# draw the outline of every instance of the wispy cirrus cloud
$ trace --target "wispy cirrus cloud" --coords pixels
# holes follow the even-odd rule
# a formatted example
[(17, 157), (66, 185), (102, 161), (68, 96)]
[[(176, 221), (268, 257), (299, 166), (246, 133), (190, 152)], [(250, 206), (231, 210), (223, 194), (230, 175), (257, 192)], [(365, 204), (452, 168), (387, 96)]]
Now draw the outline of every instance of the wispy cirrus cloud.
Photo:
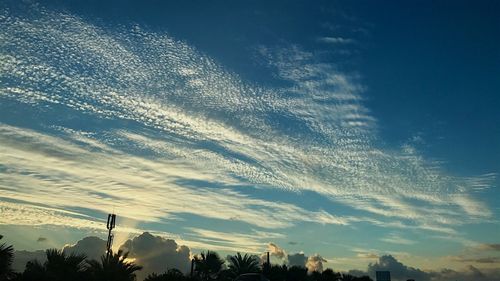
[[(175, 213), (191, 213), (223, 220), (237, 220), (261, 227), (272, 228), (280, 228), (290, 226), (300, 220), (328, 223), (344, 223), (348, 219), (338, 218), (323, 211), (310, 212), (294, 205), (252, 198), (227, 188), (193, 188), (177, 181), (184, 179), (202, 182), (226, 184), (238, 184), (229, 179), (225, 181), (216, 173), (187, 165), (181, 161), (171, 161), (149, 160), (138, 156), (126, 155), (101, 144), (102, 152), (93, 152), (77, 144), (24, 129), (4, 125), (0, 127), (2, 145), (1, 152), (4, 165), (10, 168), (2, 177), (2, 186), (9, 187), (3, 194), (6, 198), (32, 204), (51, 206), (50, 214), (63, 213), (65, 209), (79, 206), (104, 213), (114, 208), (120, 211), (122, 216), (135, 220), (157, 222), (169, 219), (176, 219)], [(33, 218), (14, 216), (8, 219), (12, 222)], [(198, 209), (194, 206), (202, 206), (209, 203), (210, 208)], [(80, 142), (85, 138), (77, 133), (76, 139)], [(23, 188), (11, 188), (19, 186), (18, 180), (22, 182)], [(42, 207), (33, 207), (34, 212)], [(138, 208), (129, 209), (130, 204)], [(84, 218), (94, 219), (85, 214)], [(36, 148), (36, 152), (29, 149)], [(78, 204), (74, 203), (78, 197)]]
[(318, 41), (326, 43), (335, 44), (348, 44), (353, 43), (356, 41), (350, 38), (338, 37), (325, 36), (327, 37), (321, 37), (317, 39)]
[[(0, 16), (1, 30), (0, 39), (1, 99), (21, 107), (34, 109), (32, 128), (16, 125), (4, 114), (0, 128), (0, 151), (2, 170), (0, 181), (3, 196), (10, 201), (0, 201), (2, 209), (13, 214), (1, 223), (10, 224), (47, 224), (62, 221), (70, 227), (97, 227), (92, 212), (106, 213), (114, 208), (131, 220), (157, 223), (182, 219), (182, 214), (193, 214), (212, 219), (243, 222), (248, 225), (275, 231), (303, 222), (343, 225), (369, 221), (379, 226), (408, 228), (449, 233), (458, 225), (491, 218), (492, 213), (486, 205), (473, 197), (473, 189), (487, 187), (495, 174), (465, 178), (449, 175), (438, 163), (424, 159), (410, 144), (396, 149), (384, 149), (377, 135), (377, 121), (363, 102), (363, 87), (355, 77), (317, 60), (315, 55), (300, 48), (260, 47), (259, 53), (279, 80), (285, 80), (290, 86), (264, 87), (245, 81), (193, 47), (168, 35), (149, 32), (138, 26), (120, 27), (99, 26), (72, 15), (35, 9), (28, 15), (16, 15), (5, 9)], [(363, 215), (335, 215), (325, 209), (306, 209), (301, 204), (254, 197), (248, 191), (255, 187), (296, 192), (312, 192)], [(193, 229), (199, 238), (212, 239), (214, 232)], [(23, 210), (32, 213), (31, 219), (14, 215)], [(240, 240), (248, 247), (256, 249), (255, 241)]]
[(410, 245), (415, 244), (415, 241), (402, 237), (398, 234), (393, 233), (379, 240), (389, 243), (406, 245)]

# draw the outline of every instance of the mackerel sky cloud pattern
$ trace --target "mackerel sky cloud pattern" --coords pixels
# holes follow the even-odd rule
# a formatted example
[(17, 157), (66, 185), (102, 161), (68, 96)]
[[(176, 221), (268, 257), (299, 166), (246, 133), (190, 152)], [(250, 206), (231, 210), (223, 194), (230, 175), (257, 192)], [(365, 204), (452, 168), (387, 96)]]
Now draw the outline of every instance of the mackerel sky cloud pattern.
[[(0, 121), (0, 207), (3, 213), (0, 223), (15, 225), (56, 225), (77, 228), (100, 229), (100, 216), (113, 209), (132, 222), (127, 230), (136, 233), (149, 229), (146, 223), (157, 224), (186, 220), (185, 216), (190, 215), (239, 224), (268, 234), (250, 236), (234, 233), (233, 240), (220, 239), (214, 243), (214, 229), (203, 229), (185, 222), (190, 234), (181, 235), (181, 241), (191, 241), (195, 245), (227, 249), (240, 243), (241, 250), (264, 251), (270, 236), (284, 237), (288, 229), (302, 222), (354, 227), (366, 223), (394, 230), (418, 230), (435, 235), (452, 234), (459, 237), (456, 227), (466, 224), (493, 220), (493, 210), (475, 196), (475, 191), (490, 187), (496, 175), (488, 174), (471, 177), (459, 177), (446, 172), (438, 161), (425, 159), (411, 141), (396, 149), (386, 148), (378, 135), (377, 120), (364, 104), (363, 86), (357, 77), (344, 73), (297, 45), (281, 46), (254, 46), (257, 56), (274, 74), (279, 86), (260, 85), (243, 79), (188, 43), (164, 33), (154, 32), (140, 25), (111, 27), (69, 14), (36, 7), (19, 15), (5, 8), (0, 15), (0, 100), (3, 109), (18, 107), (26, 113), (3, 111)], [(289, 193), (296, 197), (309, 192), (349, 211), (340, 212), (256, 195), (262, 190)], [(391, 243), (414, 244), (411, 240), (393, 234), (386, 239)], [(351, 44), (354, 40), (347, 38), (324, 37), (325, 42)], [(33, 123), (11, 120), (7, 112), (23, 115)]]

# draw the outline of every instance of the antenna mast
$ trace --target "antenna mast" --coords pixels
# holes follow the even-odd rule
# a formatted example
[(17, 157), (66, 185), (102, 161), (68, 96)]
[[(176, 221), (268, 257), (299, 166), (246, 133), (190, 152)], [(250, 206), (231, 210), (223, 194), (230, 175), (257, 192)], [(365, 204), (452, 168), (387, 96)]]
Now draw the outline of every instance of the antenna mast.
[(109, 257), (110, 253), (111, 255), (113, 239), (114, 235), (113, 236), (112, 231), (115, 227), (116, 215), (114, 214), (108, 214), (107, 224), (108, 234), (106, 253), (106, 256)]

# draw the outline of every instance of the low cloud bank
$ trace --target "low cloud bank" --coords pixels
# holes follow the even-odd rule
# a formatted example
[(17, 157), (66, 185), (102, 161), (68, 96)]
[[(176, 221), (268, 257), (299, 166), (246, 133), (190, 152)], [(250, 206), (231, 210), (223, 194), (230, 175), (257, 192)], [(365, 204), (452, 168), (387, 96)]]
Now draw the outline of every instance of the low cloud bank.
[(405, 265), (399, 261), (393, 255), (386, 255), (379, 257), (378, 262), (368, 264), (367, 272), (356, 270), (349, 271), (350, 274), (358, 276), (363, 275), (370, 275), (375, 281), (375, 271), (390, 271), (392, 280), (397, 281), (404, 281), (410, 279), (421, 281), (454, 281), (458, 280), (465, 281), (500, 281), (500, 268), (494, 269), (480, 269), (470, 265), (460, 271), (449, 269), (443, 269), (439, 271), (426, 271)]
[[(175, 267), (185, 273), (189, 271), (191, 251), (189, 247), (177, 244), (175, 240), (168, 239), (146, 232), (127, 241), (119, 248), (129, 253), (129, 258), (134, 258), (136, 263), (144, 267), (142, 271), (138, 273), (138, 281), (152, 272), (161, 273)], [(383, 255), (374, 263), (370, 263), (365, 271), (361, 270), (351, 270), (346, 273), (356, 276), (369, 275), (375, 280), (375, 271), (390, 271), (392, 280), (397, 281), (404, 281), (410, 279), (421, 281), (500, 281), (500, 268), (482, 269), (470, 265), (462, 270), (443, 269), (439, 271), (427, 271), (412, 267), (404, 264), (391, 255)], [(325, 269), (324, 264), (328, 261), (318, 254), (308, 256), (302, 252), (290, 254), (274, 243), (268, 243), (268, 250), (275, 263), (285, 264), (289, 266), (297, 266), (306, 267), (309, 272), (317, 271), (321, 272)], [(67, 245), (62, 249), (67, 253), (82, 253), (91, 259), (98, 259), (105, 251), (106, 241), (93, 236), (84, 238), (73, 245)], [(13, 266), (14, 270), (19, 272), (24, 270), (26, 263), (31, 260), (36, 259), (43, 263), (46, 259), (44, 250), (36, 251), (16, 251)], [(488, 249), (495, 251), (495, 247), (490, 244)], [(266, 254), (261, 257), (265, 262)]]
[[(129, 253), (129, 258), (134, 258), (136, 263), (144, 267), (137, 275), (139, 281), (150, 273), (154, 272), (161, 273), (173, 268), (177, 268), (183, 272), (188, 272), (190, 264), (190, 248), (186, 246), (177, 244), (174, 240), (152, 235), (146, 232), (127, 241), (119, 248)], [(90, 236), (82, 239), (73, 245), (68, 245), (64, 246), (63, 251), (68, 254), (73, 253), (85, 254), (90, 259), (100, 260), (100, 257), (106, 252), (106, 241), (98, 237)], [(43, 263), (46, 259), (45, 250), (38, 250), (36, 251), (16, 251), (13, 265), (13, 269), (18, 272), (23, 272), (27, 262), (35, 259)]]

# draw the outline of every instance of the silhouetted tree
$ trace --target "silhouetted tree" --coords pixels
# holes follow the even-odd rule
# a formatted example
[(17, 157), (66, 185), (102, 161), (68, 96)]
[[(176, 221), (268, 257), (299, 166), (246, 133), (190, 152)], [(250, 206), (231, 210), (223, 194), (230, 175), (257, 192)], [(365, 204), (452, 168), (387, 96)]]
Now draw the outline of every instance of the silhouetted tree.
[(355, 277), (349, 274), (344, 273), (341, 275), (341, 279), (339, 280), (344, 281), (355, 281)]
[(135, 263), (127, 261), (128, 253), (124, 253), (120, 250), (116, 253), (112, 252), (108, 255), (103, 255), (100, 262), (95, 260), (91, 260), (87, 261), (88, 265), (89, 265), (87, 270), (93, 280), (100, 281), (134, 281), (136, 278), (135, 272), (142, 269), (142, 266), (136, 265)]
[(218, 274), (217, 278), (215, 279), (218, 281), (233, 281), (235, 277), (230, 269), (222, 269)]
[(216, 252), (208, 251), (206, 253), (202, 252), (200, 255), (195, 257), (195, 270), (199, 277), (204, 281), (211, 280), (215, 280), (218, 276), (219, 272), (222, 270), (222, 266), (224, 262)]
[(289, 268), (285, 265), (271, 265), (269, 269), (269, 272), (267, 277), (272, 281), (285, 281), (287, 277), (288, 269)]
[(168, 271), (162, 274), (157, 275), (159, 274), (153, 273), (149, 275), (148, 276), (144, 281), (188, 281), (189, 279), (188, 277), (184, 276), (182, 272), (180, 270), (176, 269), (169, 269)]
[(320, 281), (324, 280), (322, 278), (322, 273), (321, 273), (317, 271), (313, 271), (311, 274), (310, 273), (309, 280), (314, 281)]
[(304, 281), (308, 279), (307, 268), (298, 266), (293, 266), (289, 268), (286, 276), (286, 280), (289, 281)]
[[(14, 249), (12, 245), (7, 246), (4, 242), (0, 246), (0, 279), (1, 281), (5, 280), (9, 280), (13, 275), (12, 268), (11, 268), (13, 260), (14, 254)], [(0, 234), (0, 241), (3, 237), (2, 234), (1, 236)]]
[(368, 276), (362, 276), (360, 277), (355, 277), (355, 281), (374, 281)]
[(341, 280), (341, 274), (337, 272), (334, 272), (332, 269), (328, 268), (322, 272), (321, 281), (337, 281)]
[(45, 269), (43, 264), (42, 264), (37, 260), (31, 260), (33, 261), (28, 261), (26, 265), (21, 279), (27, 281), (34, 281), (41, 280), (39, 281), (47, 280), (46, 273), (46, 269)]
[(30, 281), (58, 281), (69, 280), (76, 281), (88, 279), (85, 269), (85, 262), (86, 256), (81, 254), (67, 254), (60, 250), (54, 249), (48, 249), (46, 252), (47, 261), (42, 264), (36, 260), (28, 262), (22, 276), (23, 280)]
[(228, 267), (232, 276), (236, 277), (241, 274), (248, 273), (256, 273), (260, 271), (259, 264), (259, 259), (257, 256), (246, 254), (242, 255), (238, 252), (236, 255), (228, 257), (229, 264)]

